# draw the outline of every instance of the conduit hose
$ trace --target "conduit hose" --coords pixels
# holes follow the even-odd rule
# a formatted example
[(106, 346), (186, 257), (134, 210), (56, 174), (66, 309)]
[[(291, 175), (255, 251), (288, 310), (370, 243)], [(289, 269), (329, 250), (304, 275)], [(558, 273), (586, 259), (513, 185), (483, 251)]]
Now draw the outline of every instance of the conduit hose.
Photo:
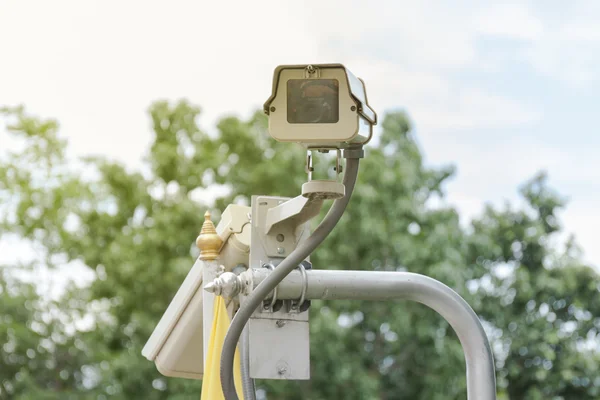
[(249, 364), (249, 326), (246, 324), (243, 330), (241, 339), (240, 344), (240, 349), (241, 353), (240, 357), (241, 365), (241, 372), (242, 384), (244, 400), (256, 400), (256, 396), (254, 380), (250, 377)]
[(362, 147), (358, 149), (351, 149), (344, 151), (344, 157), (347, 159), (343, 181), (345, 188), (345, 195), (334, 202), (324, 219), (310, 236), (285, 258), (264, 281), (259, 284), (246, 299), (234, 316), (225, 338), (221, 355), (220, 376), (224, 396), (226, 400), (239, 400), (234, 383), (233, 367), (235, 350), (243, 330), (254, 311), (285, 277), (290, 273), (324, 241), (334, 228), (341, 218), (348, 204), (354, 188), (358, 174), (359, 162), (363, 155)]

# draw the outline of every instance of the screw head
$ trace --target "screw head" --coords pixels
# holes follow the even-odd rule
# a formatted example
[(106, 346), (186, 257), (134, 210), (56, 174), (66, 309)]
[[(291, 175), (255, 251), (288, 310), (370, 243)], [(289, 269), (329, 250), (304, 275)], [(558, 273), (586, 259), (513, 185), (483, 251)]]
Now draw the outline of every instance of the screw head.
[(276, 370), (279, 375), (283, 375), (287, 374), (290, 369), (289, 365), (283, 360), (279, 360), (276, 364)]
[(284, 254), (285, 252), (285, 248), (281, 247), (278, 247), (277, 249), (277, 253), (280, 254)]
[(356, 106), (351, 106), (351, 111), (356, 111)]
[(270, 109), (271, 112), (275, 112), (276, 110), (277, 109), (273, 106), (271, 106)]
[(279, 328), (281, 328), (285, 325), (285, 321), (283, 320), (277, 320), (276, 322), (276, 326)]

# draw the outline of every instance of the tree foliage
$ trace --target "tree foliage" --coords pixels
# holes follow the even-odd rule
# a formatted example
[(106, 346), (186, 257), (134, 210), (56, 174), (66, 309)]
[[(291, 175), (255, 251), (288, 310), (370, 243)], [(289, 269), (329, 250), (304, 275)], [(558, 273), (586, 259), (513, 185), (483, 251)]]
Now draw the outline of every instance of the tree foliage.
[[(29, 116), (22, 107), (1, 109), (7, 134), (19, 143), (16, 149), (0, 153), (0, 239), (13, 235), (36, 249), (35, 261), (9, 263), (0, 269), (0, 342), (0, 399), (190, 399), (200, 394), (200, 382), (162, 377), (140, 351), (197, 256), (193, 243), (201, 224), (203, 211), (210, 206), (215, 216), (231, 202), (248, 202), (251, 194), (295, 196), (304, 180), (304, 152), (294, 145), (278, 143), (268, 137), (265, 117), (258, 113), (246, 120), (228, 116), (219, 122), (215, 136), (198, 129), (199, 109), (184, 101), (173, 103), (160, 101), (149, 109), (154, 136), (140, 171), (101, 157), (74, 160), (67, 158), (67, 143), (59, 137), (57, 122)], [(556, 215), (565, 202), (549, 188), (543, 173), (523, 185), (520, 192), (527, 206), (517, 209), (508, 204), (500, 208), (490, 206), (466, 227), (461, 226), (457, 210), (443, 203), (445, 186), (454, 168), (427, 168), (403, 112), (392, 112), (384, 117), (380, 139), (366, 150), (354, 196), (340, 224), (312, 258), (317, 269), (404, 270), (426, 274), (447, 283), (467, 299), (484, 322), (495, 349), (499, 395), (505, 399), (591, 399), (600, 397), (598, 334), (600, 327), (600, 281), (596, 272), (584, 264), (573, 239), (561, 251), (556, 244), (561, 231)], [(311, 309), (311, 382), (258, 382), (269, 399), (465, 399), (464, 358), (458, 340), (445, 320), (419, 303), (313, 302)], [(66, 271), (75, 262), (92, 268), (96, 279), (85, 288), (70, 286), (58, 301), (39, 295), (35, 285), (14, 277), (25, 270), (34, 274), (41, 266)], [(217, 184), (224, 187), (211, 205), (210, 192)]]

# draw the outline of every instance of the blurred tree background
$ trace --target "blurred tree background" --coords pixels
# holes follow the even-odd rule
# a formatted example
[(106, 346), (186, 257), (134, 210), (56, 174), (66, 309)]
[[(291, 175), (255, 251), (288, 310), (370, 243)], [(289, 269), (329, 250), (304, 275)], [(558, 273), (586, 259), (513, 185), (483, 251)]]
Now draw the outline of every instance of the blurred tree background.
[[(5, 131), (19, 146), (0, 152), (0, 238), (15, 237), (27, 242), (38, 256), (33, 260), (16, 261), (0, 267), (0, 399), (198, 399), (202, 382), (162, 377), (140, 351), (198, 255), (193, 243), (200, 228), (204, 211), (211, 206), (215, 219), (230, 202), (248, 202), (251, 194), (295, 196), (304, 180), (304, 151), (294, 145), (277, 143), (266, 134), (266, 118), (259, 113), (244, 121), (231, 116), (221, 120), (213, 136), (198, 128), (199, 108), (184, 101), (175, 103), (157, 102), (149, 108), (155, 134), (141, 170), (132, 170), (121, 163), (98, 157), (72, 161), (55, 121), (32, 117), (22, 108), (0, 108)], [(312, 258), (316, 268), (413, 271), (439, 279), (464, 296), (483, 320), (495, 352), (499, 399), (595, 399), (600, 397), (599, 339), (600, 319), (600, 280), (596, 271), (583, 264), (574, 239), (565, 246), (555, 246), (561, 231), (556, 214), (566, 203), (548, 185), (544, 174), (532, 178), (519, 189), (526, 206), (489, 207), (466, 227), (460, 225), (457, 210), (443, 205), (444, 187), (453, 174), (453, 168), (427, 168), (412, 133), (407, 115), (395, 111), (384, 116), (379, 141), (370, 145), (361, 166), (357, 188), (348, 209), (338, 227)], [(307, 382), (257, 382), (261, 392), (269, 399), (465, 399), (466, 393), (464, 360), (459, 342), (447, 323), (423, 305), (407, 303), (336, 302), (314, 302), (311, 311), (312, 380)], [(39, 294), (36, 283), (18, 278), (24, 274), (36, 277), (41, 266), (69, 273), (68, 263), (81, 263), (94, 270), (95, 278), (88, 287), (68, 286), (58, 299)], [(230, 189), (209, 205), (205, 189), (224, 184)]]

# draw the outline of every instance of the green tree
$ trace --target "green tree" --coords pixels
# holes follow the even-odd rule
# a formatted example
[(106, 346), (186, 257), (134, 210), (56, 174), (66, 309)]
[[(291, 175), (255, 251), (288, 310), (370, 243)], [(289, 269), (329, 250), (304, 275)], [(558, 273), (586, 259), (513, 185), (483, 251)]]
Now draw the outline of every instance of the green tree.
[[(132, 170), (119, 163), (97, 157), (71, 161), (66, 156), (66, 143), (58, 137), (58, 124), (27, 115), (22, 108), (2, 110), (9, 135), (22, 143), (14, 152), (5, 151), (0, 160), (0, 235), (15, 235), (44, 250), (40, 263), (52, 268), (76, 261), (91, 267), (97, 277), (87, 289), (69, 288), (59, 302), (39, 297), (33, 286), (12, 278), (19, 265), (4, 266), (0, 296), (2, 355), (0, 362), (0, 398), (40, 399), (45, 398), (187, 399), (199, 396), (200, 382), (162, 377), (139, 353), (197, 255), (193, 243), (210, 199), (202, 199), (203, 190), (220, 183), (229, 189), (211, 205), (216, 216), (231, 202), (248, 202), (251, 194), (295, 196), (304, 180), (304, 152), (298, 147), (269, 139), (264, 116), (258, 113), (245, 121), (231, 116), (219, 121), (217, 135), (208, 135), (197, 127), (200, 109), (184, 101), (175, 103), (157, 102), (149, 109), (155, 133), (141, 171)], [(466, 229), (461, 226), (455, 208), (430, 206), (433, 199), (444, 199), (444, 186), (454, 172), (452, 168), (426, 168), (405, 114), (396, 111), (384, 117), (379, 142), (370, 145), (361, 166), (357, 190), (339, 226), (312, 258), (316, 268), (404, 270), (426, 274), (441, 280), (465, 296), (484, 321), (496, 351), (500, 396), (511, 399), (597, 399), (600, 384), (597, 330), (600, 326), (599, 280), (596, 272), (583, 264), (572, 240), (563, 252), (555, 249), (556, 237), (560, 232), (555, 213), (564, 205), (540, 174), (520, 190), (528, 206), (522, 209), (490, 207)], [(312, 380), (307, 382), (258, 382), (270, 399), (465, 399), (464, 360), (458, 340), (446, 322), (425, 306), (409, 303), (337, 302), (314, 302), (311, 311)]]
[(488, 207), (481, 218), (475, 221), (468, 243), (468, 268), (472, 273), (473, 302), (482, 317), (495, 326), (497, 337), (496, 344), (502, 348), (498, 358), (500, 384), (505, 387), (510, 398), (544, 399), (549, 397), (565, 399), (596, 398), (600, 397), (600, 359), (598, 351), (598, 330), (600, 326), (600, 283), (597, 272), (582, 263), (580, 251), (571, 237), (562, 252), (556, 251), (557, 235), (560, 231), (556, 215), (557, 210), (564, 206), (564, 200), (547, 186), (547, 177), (541, 173), (523, 186), (520, 191), (528, 206), (525, 210), (516, 210), (507, 205), (502, 211)]

